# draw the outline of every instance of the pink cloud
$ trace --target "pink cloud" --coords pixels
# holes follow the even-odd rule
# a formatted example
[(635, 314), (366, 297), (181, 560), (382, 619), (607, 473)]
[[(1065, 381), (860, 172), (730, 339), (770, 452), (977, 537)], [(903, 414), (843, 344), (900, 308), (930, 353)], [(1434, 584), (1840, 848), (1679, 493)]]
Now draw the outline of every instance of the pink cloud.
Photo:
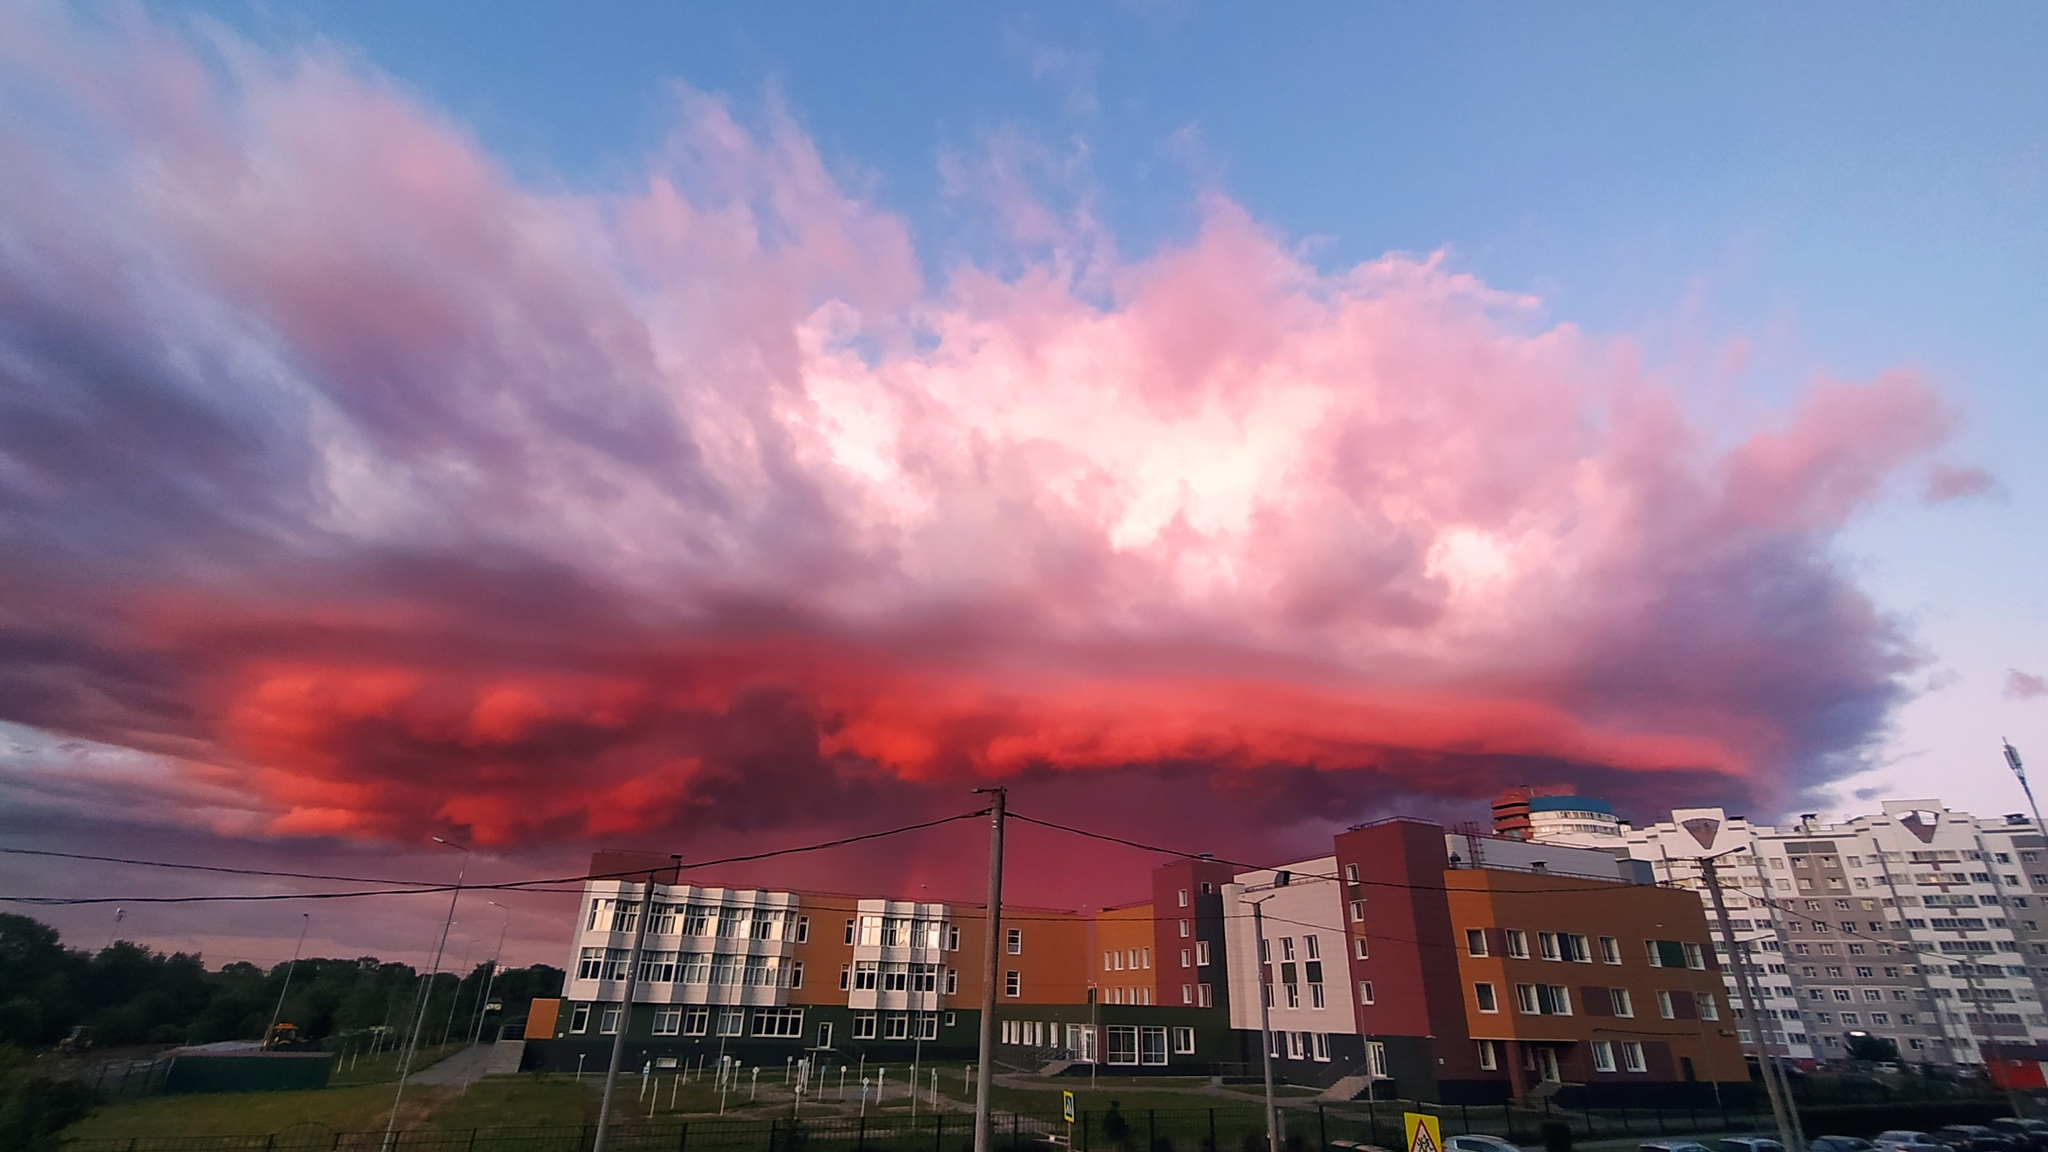
[(2048, 695), (2048, 677), (2030, 674), (2014, 669), (2009, 669), (2003, 694), (2008, 698), (2018, 700), (2027, 700)]
[(0, 679), (0, 718), (185, 757), (247, 780), (283, 833), (400, 835), (439, 821), (510, 843), (753, 818), (769, 810), (831, 820), (976, 778), (1202, 770), (1217, 789), (1264, 777), (1304, 813), (1334, 803), (1299, 773), (1347, 775), (1386, 796), (1471, 795), (1534, 772), (1577, 775), (1620, 791), (1702, 781), (1771, 803), (1833, 772), (1876, 734), (1918, 654), (1826, 555), (1832, 533), (1942, 443), (1955, 417), (1914, 373), (1817, 383), (1772, 427), (1711, 428), (1621, 340), (1589, 335), (1430, 256), (1323, 271), (1229, 199), (1206, 200), (1197, 232), (1138, 259), (1120, 259), (1092, 222), (998, 206), (1031, 227), (1013, 273), (967, 264), (926, 285), (907, 225), (855, 190), (780, 111), (750, 130), (717, 97), (680, 93), (676, 130), (631, 186), (589, 195), (525, 188), (448, 119), (331, 55), (202, 49), (146, 23), (101, 40), (16, 16), (0, 43), (42, 55), (39, 91), (93, 131), (28, 115), (1, 143), (0, 210), (18, 241), (0, 259), (11, 439), (0, 439), (0, 506), (12, 523), (0, 635), (33, 656)]

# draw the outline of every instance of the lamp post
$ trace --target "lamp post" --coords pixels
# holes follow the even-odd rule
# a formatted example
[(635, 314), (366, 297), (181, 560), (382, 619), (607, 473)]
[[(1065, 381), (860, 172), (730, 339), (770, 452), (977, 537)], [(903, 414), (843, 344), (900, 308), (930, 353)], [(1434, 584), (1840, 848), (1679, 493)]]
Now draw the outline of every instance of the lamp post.
[[(1281, 1152), (1272, 1061), (1272, 1034), (1270, 1026), (1270, 984), (1263, 925), (1262, 907), (1265, 900), (1272, 898), (1271, 891), (1290, 886), (1292, 872), (1277, 869), (1270, 884), (1246, 888), (1240, 894), (1240, 900), (1251, 905), (1255, 941), (1254, 960), (1259, 994), (1265, 1118), (1267, 1127), (1269, 1152)], [(1268, 895), (1257, 900), (1244, 900), (1244, 892), (1267, 891)]]
[(300, 955), (310, 922), (310, 913), (302, 913), (302, 929), (270, 1022), (264, 1034), (263, 1045), (265, 1049), (270, 1047), (281, 1014), (281, 1010), (295, 970), (296, 962)]
[(424, 1025), (434, 981), (438, 974), (466, 874), (466, 869), (471, 853), (470, 848), (435, 835), (433, 842), (462, 851), (463, 857), (433, 961), (402, 1059), (391, 1113), (382, 1147), (387, 1150), (393, 1145), (405, 1085), (416, 1053), (420, 1033)]
[(488, 1001), (495, 986), (495, 979), (499, 972), (500, 960), (504, 943), (509, 926), (510, 908), (494, 900), (488, 902), (491, 906), (498, 907), (504, 914), (499, 941), (490, 963), (490, 974), (482, 997), (478, 1002), (478, 1007), (471, 1039), (471, 1044), (480, 1043), (483, 1015)]
[(2002, 738), (2003, 754), (2008, 766), (2018, 780), (2028, 800), (2031, 811), (2034, 817), (2037, 834), (2048, 835), (2048, 826), (2043, 825), (2041, 813), (2025, 774), (2024, 766), (2019, 753), (2009, 741)]

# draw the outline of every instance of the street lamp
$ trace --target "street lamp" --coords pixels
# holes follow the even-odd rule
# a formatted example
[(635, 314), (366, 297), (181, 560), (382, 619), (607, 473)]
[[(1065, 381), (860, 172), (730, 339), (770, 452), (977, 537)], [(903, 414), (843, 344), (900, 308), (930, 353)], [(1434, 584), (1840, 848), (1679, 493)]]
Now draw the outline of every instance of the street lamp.
[(434, 979), (438, 974), (466, 874), (466, 867), (472, 853), (470, 848), (435, 835), (433, 842), (462, 851), (463, 857), (431, 968), (421, 995), (419, 1006), (402, 1061), (391, 1114), (382, 1147), (388, 1151), (395, 1140), (396, 1125), (406, 1081), (416, 1053), (420, 1033), (424, 1025)]
[(2002, 738), (2003, 754), (2008, 766), (2018, 780), (2028, 800), (2030, 808), (2034, 817), (2037, 834), (2048, 834), (2048, 828), (2043, 825), (2040, 810), (2025, 774), (2024, 766), (2019, 753), (2009, 741)]
[[(1270, 984), (1263, 925), (1262, 905), (1276, 890), (1291, 885), (1291, 871), (1277, 869), (1270, 884), (1243, 888), (1238, 898), (1252, 907), (1255, 942), (1254, 962), (1256, 967), (1260, 1009), (1265, 1114), (1268, 1133), (1269, 1152), (1281, 1152), (1272, 1062), (1272, 1032), (1270, 1026)], [(1255, 891), (1267, 891), (1268, 895), (1258, 900), (1244, 900), (1244, 894)]]
[(262, 1046), (266, 1049), (270, 1048), (281, 1013), (281, 1009), (295, 970), (296, 962), (300, 955), (310, 922), (310, 913), (302, 913), (302, 930), (294, 951), (271, 1021), (265, 1032)]
[(483, 995), (479, 1000), (477, 1014), (472, 1036), (471, 1044), (480, 1043), (483, 1015), (490, 996), (495, 986), (495, 979), (499, 972), (500, 959), (509, 924), (510, 908), (494, 900), (488, 902), (491, 906), (498, 907), (504, 914), (499, 942), (491, 960), (491, 970)]

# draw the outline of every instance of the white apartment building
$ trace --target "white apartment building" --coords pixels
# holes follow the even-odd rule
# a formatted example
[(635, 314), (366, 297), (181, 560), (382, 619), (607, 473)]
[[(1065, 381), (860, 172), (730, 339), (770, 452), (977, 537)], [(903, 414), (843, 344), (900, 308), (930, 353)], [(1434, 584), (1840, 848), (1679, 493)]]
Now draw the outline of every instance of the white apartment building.
[[(788, 1008), (788, 990), (803, 987), (803, 964), (791, 954), (797, 944), (808, 939), (810, 926), (794, 892), (658, 884), (637, 980), (634, 1002), (656, 1004), (654, 1034), (687, 1036), (796, 1035), (802, 1024), (802, 1010)], [(585, 1018), (596, 1004), (604, 1015), (596, 1023), (572, 1015), (568, 1030), (575, 1035), (615, 1032), (644, 884), (621, 880), (589, 881), (563, 998)], [(754, 1011), (754, 1031), (746, 1030), (748, 1011)]]
[[(1329, 1062), (1333, 1057), (1332, 1036), (1352, 1038), (1359, 1032), (1355, 995), (1371, 996), (1370, 988), (1351, 989), (1345, 950), (1347, 945), (1345, 900), (1334, 855), (1296, 862), (1283, 868), (1246, 870), (1222, 887), (1231, 1028), (1256, 1035), (1260, 1029), (1260, 960), (1270, 966), (1270, 1020), (1275, 1058)], [(1375, 1075), (1386, 1075), (1385, 1050), (1376, 1044), (1367, 1049)], [(1356, 1043), (1339, 1041), (1333, 1050), (1337, 1059), (1356, 1058)], [(1259, 903), (1263, 942), (1256, 935), (1252, 903)], [(1272, 887), (1280, 870), (1291, 874), (1286, 887)]]
[[(2017, 816), (1986, 820), (1948, 809), (1935, 799), (1885, 801), (1882, 813), (1825, 825), (1809, 820), (1787, 829), (1755, 824), (1717, 808), (1674, 809), (1670, 820), (1626, 831), (1626, 852), (1652, 866), (1659, 881), (1705, 891), (1698, 858), (1715, 855), (1735, 938), (1748, 951), (1762, 994), (1761, 1027), (1773, 1051), (1798, 1061), (1843, 1057), (1848, 1031), (1863, 1031), (1894, 1040), (1905, 1060), (1980, 1065), (1987, 1043), (2048, 1041), (2042, 997), (2048, 982), (2048, 844), (2031, 821)], [(1722, 955), (1730, 1004), (1740, 1005), (1733, 968)], [(1743, 1041), (1757, 1022), (1743, 1020)]]

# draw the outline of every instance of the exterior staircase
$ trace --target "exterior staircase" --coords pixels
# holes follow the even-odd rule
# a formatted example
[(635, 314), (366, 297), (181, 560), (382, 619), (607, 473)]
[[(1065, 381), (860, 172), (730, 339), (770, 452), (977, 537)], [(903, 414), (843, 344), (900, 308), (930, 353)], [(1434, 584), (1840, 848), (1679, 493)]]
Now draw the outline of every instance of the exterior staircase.
[(1350, 1101), (1356, 1099), (1372, 1080), (1369, 1076), (1361, 1074), (1342, 1077), (1316, 1098), (1323, 1101)]
[(1058, 1059), (1047, 1062), (1040, 1067), (1037, 1074), (1046, 1077), (1054, 1077), (1062, 1074), (1079, 1062), (1071, 1060)]
[(483, 1075), (504, 1075), (515, 1074), (519, 1072), (525, 1045), (525, 1040), (500, 1040), (491, 1046), (491, 1050), (483, 1070)]

